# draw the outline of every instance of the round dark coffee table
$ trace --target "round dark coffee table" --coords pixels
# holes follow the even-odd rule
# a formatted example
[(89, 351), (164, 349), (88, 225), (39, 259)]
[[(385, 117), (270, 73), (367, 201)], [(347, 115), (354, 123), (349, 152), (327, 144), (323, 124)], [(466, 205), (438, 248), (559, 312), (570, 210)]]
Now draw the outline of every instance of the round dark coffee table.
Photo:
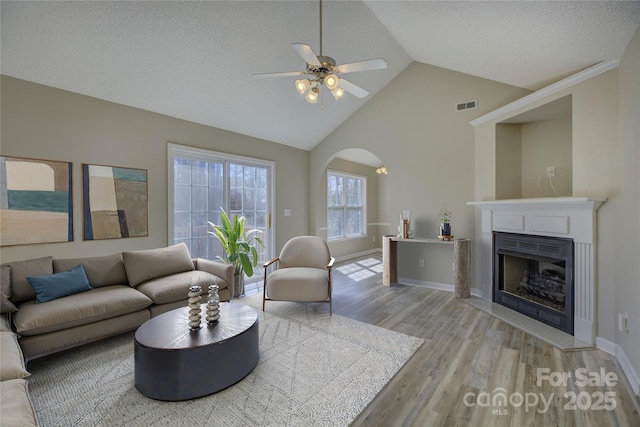
[(259, 361), (259, 350), (258, 319), (256, 311), (250, 307), (241, 304), (221, 303), (220, 308), (220, 321), (214, 325), (208, 325), (204, 319), (206, 305), (203, 304), (203, 314), (202, 329), (190, 331), (188, 325), (188, 307), (176, 309), (153, 318), (141, 325), (135, 333), (134, 348), (135, 372), (135, 386), (144, 395), (157, 400), (170, 401), (187, 400), (211, 394), (233, 385), (250, 373)]

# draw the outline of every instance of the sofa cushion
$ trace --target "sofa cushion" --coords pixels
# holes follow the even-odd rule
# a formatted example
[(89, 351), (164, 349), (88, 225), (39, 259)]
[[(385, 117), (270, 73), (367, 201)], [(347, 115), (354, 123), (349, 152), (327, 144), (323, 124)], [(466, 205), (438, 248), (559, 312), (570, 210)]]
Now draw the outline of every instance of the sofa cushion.
[(269, 274), (267, 278), (267, 285), (266, 289), (267, 297), (276, 300), (301, 301), (321, 301), (325, 300), (329, 297), (328, 278), (328, 273), (326, 269), (309, 268), (301, 267), (292, 267), (290, 268), (278, 269)]
[(177, 301), (186, 300), (190, 285), (201, 285), (203, 298), (201, 302), (205, 303), (209, 285), (216, 284), (226, 286), (226, 282), (216, 276), (206, 272), (200, 271), (190, 271), (163, 277), (148, 281), (138, 286), (136, 290), (142, 293), (151, 299), (154, 304), (165, 304)]
[(13, 318), (17, 333), (26, 336), (37, 335), (95, 322), (144, 309), (153, 302), (143, 294), (127, 286), (121, 285), (108, 286), (54, 300), (44, 304), (36, 304), (34, 300), (26, 302), (20, 305)]
[(43, 303), (67, 296), (88, 291), (92, 289), (90, 285), (83, 266), (79, 265), (69, 270), (44, 276), (26, 277), (36, 293), (36, 303)]
[(58, 272), (68, 270), (79, 265), (83, 265), (90, 284), (94, 288), (113, 285), (127, 285), (128, 281), (121, 253), (111, 254), (113, 255), (81, 258), (53, 259), (53, 266), (54, 272)]
[(25, 370), (24, 357), (17, 340), (17, 335), (12, 332), (0, 332), (0, 359), (2, 362), (0, 365), (0, 381), (27, 378), (31, 374)]
[(124, 265), (130, 286), (135, 287), (144, 282), (161, 277), (183, 272), (195, 270), (195, 268), (187, 247), (183, 242), (169, 247), (148, 250), (130, 251), (122, 253)]
[(13, 303), (9, 299), (11, 296), (11, 292), (10, 273), (11, 269), (9, 265), (0, 266), (0, 313), (8, 313), (15, 312), (17, 309)]
[(52, 260), (52, 256), (15, 262), (5, 264), (11, 266), (11, 299), (14, 304), (25, 301), (31, 300), (35, 298), (35, 293), (27, 279), (28, 276), (48, 275), (53, 273)]
[(39, 426), (28, 391), (27, 379), (15, 379), (0, 382), (0, 397), (2, 395), (1, 410), (2, 417), (0, 422), (2, 426), (18, 426), (22, 427), (35, 426)]

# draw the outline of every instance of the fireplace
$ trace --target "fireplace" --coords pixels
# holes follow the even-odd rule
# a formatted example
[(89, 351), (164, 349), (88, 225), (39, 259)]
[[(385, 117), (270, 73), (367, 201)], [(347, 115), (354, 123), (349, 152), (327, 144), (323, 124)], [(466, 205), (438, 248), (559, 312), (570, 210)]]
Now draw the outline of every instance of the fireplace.
[(494, 232), (494, 278), (493, 301), (522, 313), (530, 317), (573, 335), (573, 239), (542, 236), (533, 236), (510, 233)]
[(574, 338), (587, 344), (595, 345), (597, 320), (596, 299), (597, 277), (595, 273), (596, 257), (596, 211), (607, 199), (603, 197), (554, 197), (550, 198), (501, 200), (468, 202), (481, 210), (481, 235), (478, 243), (479, 249), (480, 279), (482, 286), (482, 297), (488, 301), (494, 301), (494, 232), (522, 235), (533, 238), (543, 236), (568, 240), (573, 242), (570, 252), (573, 258), (572, 280), (566, 282), (573, 287), (572, 299), (573, 311), (573, 334)]

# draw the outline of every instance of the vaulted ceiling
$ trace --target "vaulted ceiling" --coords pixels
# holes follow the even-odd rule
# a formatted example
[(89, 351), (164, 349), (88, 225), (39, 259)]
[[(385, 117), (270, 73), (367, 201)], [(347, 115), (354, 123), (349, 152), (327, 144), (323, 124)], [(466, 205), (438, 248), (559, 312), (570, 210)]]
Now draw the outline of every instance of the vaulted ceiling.
[(306, 1), (173, 1), (1, 2), (1, 70), (3, 74), (308, 150), (312, 149), (413, 61), (417, 61), (529, 89), (536, 90), (601, 61), (621, 58), (640, 21), (640, 1), (524, 1), (502, 2), (468, 1), (323, 1), (323, 54), (333, 57), (339, 64), (383, 56), (388, 63), (388, 69), (349, 74), (347, 79), (372, 93), (363, 100), (348, 94), (337, 102), (325, 91), (318, 104), (309, 104), (294, 90), (294, 77), (253, 80), (252, 73), (304, 70), (305, 64), (290, 43), (307, 43), (319, 54), (319, 2)]

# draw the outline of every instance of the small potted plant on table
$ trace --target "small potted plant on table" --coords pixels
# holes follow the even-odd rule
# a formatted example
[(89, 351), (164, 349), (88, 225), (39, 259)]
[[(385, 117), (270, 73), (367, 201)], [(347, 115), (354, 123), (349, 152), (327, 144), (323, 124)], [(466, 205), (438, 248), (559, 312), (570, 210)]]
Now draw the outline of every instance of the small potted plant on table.
[(244, 293), (244, 277), (245, 273), (249, 277), (253, 276), (254, 269), (258, 263), (258, 256), (256, 245), (264, 247), (264, 243), (257, 235), (263, 232), (255, 228), (245, 232), (245, 217), (241, 216), (235, 215), (232, 223), (225, 211), (221, 207), (220, 219), (222, 224), (218, 225), (208, 221), (213, 230), (208, 232), (216, 237), (221, 244), (225, 252), (225, 257), (217, 257), (223, 262), (233, 265), (234, 269), (234, 280), (232, 292), (232, 296), (238, 296)]

